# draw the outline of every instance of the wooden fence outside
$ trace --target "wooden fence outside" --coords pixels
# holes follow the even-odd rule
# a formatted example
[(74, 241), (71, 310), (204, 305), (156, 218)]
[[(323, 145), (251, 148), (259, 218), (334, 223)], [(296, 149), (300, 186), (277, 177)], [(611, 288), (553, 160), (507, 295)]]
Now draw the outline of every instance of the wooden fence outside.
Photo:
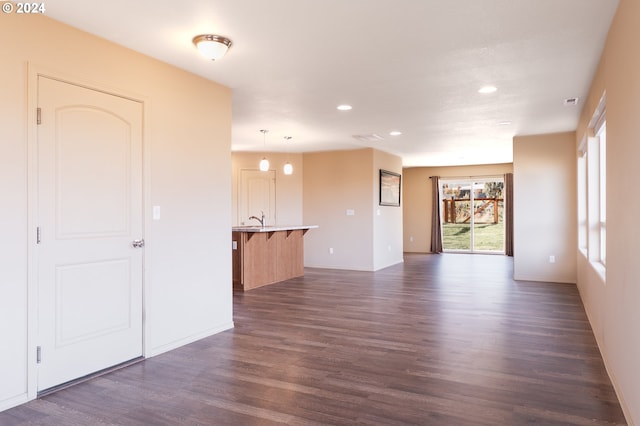
[[(443, 199), (443, 219), (444, 223), (466, 223), (470, 221), (471, 217), (471, 213), (465, 216), (462, 221), (457, 221), (456, 214), (456, 203), (463, 202), (469, 203), (472, 201), (469, 198), (465, 199)], [(493, 206), (493, 223), (495, 224), (499, 222), (499, 203), (505, 200), (502, 198), (474, 198), (474, 201), (483, 201), (484, 203), (474, 210), (476, 214), (481, 213), (490, 206)]]

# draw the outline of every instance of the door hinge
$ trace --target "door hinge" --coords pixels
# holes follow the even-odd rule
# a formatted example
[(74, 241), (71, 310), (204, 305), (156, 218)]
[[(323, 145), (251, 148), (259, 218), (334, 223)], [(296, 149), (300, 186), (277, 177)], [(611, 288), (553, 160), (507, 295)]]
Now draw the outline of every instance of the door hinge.
[(40, 244), (41, 242), (41, 228), (39, 227), (37, 227), (36, 234), (36, 244)]
[(36, 355), (36, 361), (38, 364), (41, 363), (41, 354), (42, 356), (41, 346), (37, 346)]
[(41, 109), (39, 106), (37, 109), (36, 118), (37, 124), (40, 125), (41, 123), (41, 117), (42, 119), (41, 113)]

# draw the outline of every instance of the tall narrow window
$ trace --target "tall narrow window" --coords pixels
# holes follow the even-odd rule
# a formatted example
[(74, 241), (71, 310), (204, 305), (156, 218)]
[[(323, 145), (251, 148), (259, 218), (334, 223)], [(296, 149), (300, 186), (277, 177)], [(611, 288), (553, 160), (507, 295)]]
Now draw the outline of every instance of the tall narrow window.
[(606, 264), (606, 121), (603, 121), (601, 126), (598, 130), (596, 135), (599, 141), (599, 189), (600, 191), (599, 204), (600, 246), (600, 261), (604, 264)]
[[(586, 247), (588, 260), (604, 275), (604, 268), (606, 264), (606, 150), (607, 143), (606, 127), (606, 95), (603, 95), (589, 125), (590, 137), (587, 138), (585, 159), (586, 169), (586, 188), (587, 198), (586, 203), (587, 235)], [(581, 173), (581, 163), (579, 159), (578, 164), (578, 172)], [(579, 215), (582, 207), (579, 203)], [(579, 240), (582, 245), (583, 240)]]
[(585, 135), (578, 149), (577, 170), (578, 196), (578, 246), (581, 252), (586, 256), (587, 254), (588, 228), (587, 214), (588, 210), (587, 197), (588, 197), (587, 190), (587, 139)]

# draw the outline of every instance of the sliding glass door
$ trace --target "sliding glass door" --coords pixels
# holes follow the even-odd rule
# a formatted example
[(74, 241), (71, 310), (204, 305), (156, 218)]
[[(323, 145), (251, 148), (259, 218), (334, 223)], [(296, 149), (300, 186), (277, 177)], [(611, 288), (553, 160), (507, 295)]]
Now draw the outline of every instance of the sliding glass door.
[(502, 177), (471, 179), (440, 179), (441, 227), (443, 247), (444, 251), (504, 253), (504, 181)]

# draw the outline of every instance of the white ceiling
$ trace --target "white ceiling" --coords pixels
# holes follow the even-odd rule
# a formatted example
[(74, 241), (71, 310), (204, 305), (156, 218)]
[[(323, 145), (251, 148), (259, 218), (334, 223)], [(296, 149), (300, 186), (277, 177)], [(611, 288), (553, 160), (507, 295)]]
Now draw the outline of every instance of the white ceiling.
[[(582, 105), (567, 107), (563, 103), (566, 98), (584, 98), (588, 92), (618, 0), (183, 0), (179, 1), (123, 0), (93, 1), (82, 0), (55, 0), (46, 3), (48, 16), (233, 88), (233, 149), (237, 151), (264, 151), (262, 129), (267, 129), (266, 150), (300, 152), (372, 147), (401, 156), (405, 167), (512, 162), (512, 136), (575, 130)], [(227, 36), (234, 42), (226, 57), (216, 63), (202, 58), (190, 41), (201, 32)], [(361, 143), (352, 136), (378, 134), (383, 140)], [(494, 84), (499, 91), (488, 95), (478, 94), (479, 87)], [(335, 106), (346, 103), (354, 108), (342, 113)], [(403, 135), (390, 137), (391, 130), (400, 130)], [(293, 136), (288, 144), (284, 136)]]

